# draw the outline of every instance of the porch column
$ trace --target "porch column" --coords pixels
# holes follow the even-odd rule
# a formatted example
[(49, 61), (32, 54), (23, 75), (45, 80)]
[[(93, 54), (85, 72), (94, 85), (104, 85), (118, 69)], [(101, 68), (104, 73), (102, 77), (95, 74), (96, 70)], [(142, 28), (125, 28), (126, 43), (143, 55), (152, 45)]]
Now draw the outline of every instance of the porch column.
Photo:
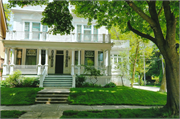
[(42, 74), (41, 73), (41, 49), (37, 49), (39, 50), (39, 57), (38, 70), (38, 75)]
[(110, 54), (110, 50), (108, 50), (108, 74), (110, 77), (111, 73), (111, 62), (110, 59), (111, 61)]
[(45, 63), (46, 75), (48, 75), (48, 49), (46, 49), (46, 52)]
[(72, 58), (71, 70), (71, 75), (74, 75), (74, 48), (72, 51), (72, 57), (71, 60)]
[(105, 75), (106, 62), (106, 55), (105, 57), (106, 52), (107, 51), (103, 50), (103, 64), (104, 62), (103, 70), (104, 68), (103, 74)]
[(81, 69), (80, 62), (80, 50), (78, 50), (78, 75), (80, 75), (80, 67)]
[(6, 70), (7, 72), (7, 65), (8, 65), (7, 61), (7, 57), (9, 53), (9, 48), (5, 47), (5, 54), (3, 68), (3, 75), (6, 75), (7, 74)]
[(14, 68), (14, 48), (10, 49), (12, 50), (11, 62), (10, 67), (10, 74), (13, 74)]

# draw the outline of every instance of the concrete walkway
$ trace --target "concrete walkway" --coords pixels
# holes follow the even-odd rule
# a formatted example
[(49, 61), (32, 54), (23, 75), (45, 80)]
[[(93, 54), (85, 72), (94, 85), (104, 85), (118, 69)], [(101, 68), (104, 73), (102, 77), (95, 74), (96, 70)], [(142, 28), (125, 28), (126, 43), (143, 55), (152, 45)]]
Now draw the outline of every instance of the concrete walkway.
[[(37, 105), (23, 106), (1, 106), (0, 110), (13, 110), (26, 111), (28, 112), (24, 114), (19, 118), (22, 119), (26, 119), (24, 118), (32, 119), (30, 118), (35, 119), (45, 118), (52, 119), (59, 119), (62, 115), (63, 111), (68, 110), (75, 110), (79, 111), (92, 110), (99, 110), (116, 109), (136, 109), (140, 108), (143, 109), (147, 109), (156, 106), (142, 106), (124, 105), (97, 105), (93, 106), (83, 105), (77, 105), (59, 104), (48, 104), (50, 105), (44, 104), (35, 104)], [(160, 105), (159, 107), (161, 107)]]
[(133, 86), (133, 88), (143, 89), (143, 90), (156, 91), (154, 92), (159, 91), (160, 88), (158, 87), (145, 86)]

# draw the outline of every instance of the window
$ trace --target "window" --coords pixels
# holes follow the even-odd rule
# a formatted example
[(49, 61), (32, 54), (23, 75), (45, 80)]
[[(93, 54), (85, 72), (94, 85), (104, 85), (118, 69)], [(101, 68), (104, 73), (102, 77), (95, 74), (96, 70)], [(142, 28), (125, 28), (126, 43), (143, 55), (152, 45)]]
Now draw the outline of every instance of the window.
[[(78, 65), (78, 51), (75, 51), (75, 65)], [(81, 50), (80, 52), (80, 63), (81, 61)]]
[(51, 50), (51, 67), (53, 67), (54, 57), (54, 50)]
[(98, 51), (98, 66), (102, 67), (103, 65), (103, 52), (102, 51)]
[(91, 41), (91, 26), (85, 25), (84, 26), (84, 41)]
[(41, 64), (44, 65), (45, 65), (45, 58), (46, 50), (41, 50)]
[(32, 23), (32, 39), (38, 39), (39, 41), (40, 37), (40, 23)]
[(85, 65), (92, 66), (94, 66), (94, 51), (85, 51)]
[(29, 22), (25, 22), (25, 37), (24, 35), (25, 39), (29, 39), (29, 35), (30, 27), (30, 23)]
[(26, 49), (26, 65), (36, 65), (36, 64), (37, 50), (35, 49)]
[(47, 27), (48, 26), (43, 25), (42, 35), (42, 39), (45, 40), (46, 40)]
[(77, 25), (77, 41), (81, 42), (79, 41), (81, 41), (81, 35), (82, 37), (81, 33), (82, 29), (81, 30), (81, 25)]
[(17, 57), (16, 61), (16, 64), (19, 65), (23, 64), (22, 63), (22, 49), (17, 49), (17, 54), (16, 59)]
[(98, 29), (95, 28), (95, 24), (93, 27), (94, 28), (93, 31), (93, 38), (96, 43), (98, 40)]

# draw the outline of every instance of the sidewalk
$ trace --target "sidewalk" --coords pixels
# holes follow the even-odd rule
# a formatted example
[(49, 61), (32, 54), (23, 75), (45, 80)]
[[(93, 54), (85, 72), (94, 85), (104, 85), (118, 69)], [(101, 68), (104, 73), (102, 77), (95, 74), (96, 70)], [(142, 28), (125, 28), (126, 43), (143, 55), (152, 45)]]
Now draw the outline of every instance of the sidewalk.
[[(97, 105), (93, 106), (83, 105), (77, 105), (59, 104), (48, 104), (50, 105), (44, 104), (35, 104), (37, 105), (23, 106), (1, 106), (0, 111), (3, 110), (13, 110), (26, 111), (28, 112), (24, 114), (19, 118), (22, 119), (27, 118), (32, 119), (30, 118), (35, 119), (45, 118), (52, 119), (59, 119), (62, 115), (63, 111), (68, 110), (84, 111), (87, 110), (99, 110), (116, 109), (139, 109), (137, 108), (143, 109), (147, 109), (153, 107), (158, 107), (156, 106), (142, 106), (124, 105)], [(160, 107), (162, 106), (157, 106)]]
[(145, 86), (133, 86), (133, 88), (143, 89), (143, 90), (156, 91), (154, 92), (159, 91), (160, 88), (158, 87)]

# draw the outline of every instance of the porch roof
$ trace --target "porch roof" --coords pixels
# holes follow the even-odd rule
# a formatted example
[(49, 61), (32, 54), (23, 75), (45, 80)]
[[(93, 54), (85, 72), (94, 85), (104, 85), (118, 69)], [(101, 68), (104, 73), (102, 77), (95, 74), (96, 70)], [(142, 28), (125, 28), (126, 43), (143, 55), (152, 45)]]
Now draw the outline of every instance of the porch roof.
[(4, 45), (5, 47), (22, 48), (32, 48), (39, 49), (37, 48), (46, 49), (67, 49), (65, 50), (70, 49), (78, 49), (95, 50), (111, 50), (111, 49), (114, 44), (115, 43), (94, 43), (78, 42), (61, 42), (45, 41), (28, 41), (26, 40), (22, 41), (24, 40), (19, 41), (15, 40), (3, 40)]

